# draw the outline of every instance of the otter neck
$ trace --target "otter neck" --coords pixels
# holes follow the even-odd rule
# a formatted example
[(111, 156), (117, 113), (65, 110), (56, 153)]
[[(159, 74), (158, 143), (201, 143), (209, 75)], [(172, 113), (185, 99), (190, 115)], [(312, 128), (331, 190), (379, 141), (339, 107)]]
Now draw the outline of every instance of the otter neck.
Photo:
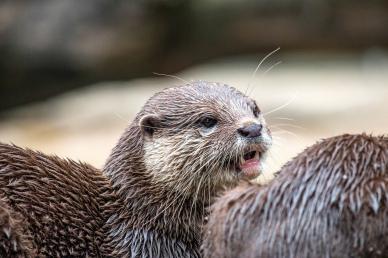
[(144, 155), (141, 131), (135, 122), (125, 132), (114, 149), (104, 168), (104, 173), (110, 180), (117, 196), (116, 207), (116, 211), (110, 218), (107, 223), (113, 228), (121, 230), (115, 233), (116, 242), (124, 239), (127, 232), (136, 229), (140, 229), (148, 231), (155, 231), (159, 234), (163, 234), (175, 239), (179, 239), (195, 246), (200, 244), (200, 228), (205, 216), (206, 204), (199, 199), (195, 201), (191, 196), (184, 196), (159, 183), (152, 179), (152, 175), (146, 171), (144, 164)]

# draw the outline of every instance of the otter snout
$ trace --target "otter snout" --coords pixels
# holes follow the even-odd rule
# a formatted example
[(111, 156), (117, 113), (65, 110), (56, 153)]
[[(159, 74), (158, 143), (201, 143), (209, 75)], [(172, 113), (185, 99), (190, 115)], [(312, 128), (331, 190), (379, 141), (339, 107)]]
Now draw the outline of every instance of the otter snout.
[(263, 127), (261, 124), (253, 123), (252, 123), (248, 125), (240, 128), (237, 130), (239, 134), (240, 135), (245, 138), (255, 138), (261, 136), (262, 131)]

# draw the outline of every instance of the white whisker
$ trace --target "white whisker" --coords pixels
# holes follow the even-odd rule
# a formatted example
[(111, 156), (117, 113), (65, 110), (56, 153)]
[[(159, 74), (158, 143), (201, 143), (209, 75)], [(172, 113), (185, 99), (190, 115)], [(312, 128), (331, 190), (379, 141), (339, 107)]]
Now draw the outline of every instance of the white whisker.
[(277, 119), (282, 120), (295, 121), (295, 119), (282, 117), (272, 117), (269, 119)]
[(115, 112), (114, 111), (114, 115), (121, 120), (127, 123), (129, 120), (124, 118), (124, 117), (119, 114)]
[(153, 72), (154, 75), (163, 76), (173, 78), (183, 82), (186, 84), (190, 84), (189, 83), (188, 81), (181, 78), (177, 76), (173, 75), (165, 74), (161, 73)]
[(282, 129), (281, 126), (294, 128), (299, 129), (305, 130), (307, 129), (301, 126), (290, 124), (286, 124), (282, 123), (284, 124), (276, 124), (269, 126), (272, 127)]
[[(264, 70), (263, 76), (264, 76), (268, 73), (276, 66), (282, 63), (282, 61), (279, 61), (277, 62), (271, 66), (265, 71)], [(251, 91), (248, 93), (248, 96), (251, 96), (253, 93), (255, 89), (255, 87), (252, 87)]]
[(265, 113), (264, 114), (265, 117), (267, 115), (273, 113), (282, 109), (286, 107), (292, 103), (296, 98), (296, 96), (294, 95), (291, 100), (290, 100), (284, 104), (276, 108)]
[(246, 95), (254, 79), (257, 72), (258, 71), (265, 60), (275, 53), (280, 50), (280, 47), (276, 48), (276, 49), (272, 51), (268, 54), (261, 60), (252, 74), (249, 82), (245, 91), (245, 93)]

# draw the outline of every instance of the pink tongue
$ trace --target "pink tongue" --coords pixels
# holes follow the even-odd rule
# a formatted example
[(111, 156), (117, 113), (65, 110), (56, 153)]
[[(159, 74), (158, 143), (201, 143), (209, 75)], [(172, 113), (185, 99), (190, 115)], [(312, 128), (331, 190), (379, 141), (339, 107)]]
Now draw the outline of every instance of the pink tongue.
[(259, 161), (256, 159), (251, 159), (247, 160), (243, 163), (241, 165), (241, 169), (247, 169), (258, 166), (259, 165)]

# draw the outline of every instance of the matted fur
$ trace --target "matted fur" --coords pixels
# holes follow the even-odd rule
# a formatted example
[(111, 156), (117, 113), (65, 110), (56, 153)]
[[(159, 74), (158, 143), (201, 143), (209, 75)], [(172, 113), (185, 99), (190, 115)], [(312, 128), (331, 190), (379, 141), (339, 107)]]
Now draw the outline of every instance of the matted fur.
[(16, 212), (8, 206), (6, 202), (0, 199), (0, 257), (15, 257), (20, 258), (29, 257), (33, 257), (37, 256), (31, 237), (28, 234), (28, 230), (25, 228), (26, 224), (21, 215)]
[[(254, 101), (230, 86), (214, 83), (198, 81), (179, 87), (166, 89), (152, 97), (144, 106), (122, 136), (107, 162), (103, 172), (109, 177), (118, 196), (118, 200), (110, 205), (117, 207), (117, 212), (110, 217), (106, 226), (108, 238), (103, 247), (104, 253), (113, 257), (200, 257), (201, 230), (207, 207), (218, 192), (225, 187), (236, 185), (242, 176), (230, 169), (231, 165), (240, 161), (245, 149), (250, 146), (261, 148), (263, 155), (271, 143), (269, 131)], [(262, 136), (249, 143), (236, 134), (242, 119), (248, 119), (264, 125)], [(218, 122), (215, 128), (207, 130), (200, 127), (199, 120), (205, 116), (216, 117)], [(152, 115), (156, 125), (149, 128), (154, 130), (152, 137), (147, 134), (142, 127), (143, 118)]]
[(259, 185), (241, 186), (229, 192), (218, 200), (212, 209), (212, 214), (208, 223), (203, 246), (205, 257), (286, 258), (328, 257), (333, 258), (380, 257), (388, 257), (388, 184), (388, 137), (375, 137), (364, 135), (343, 135), (321, 141), (307, 149), (283, 167), (277, 177), (267, 185)]
[[(244, 176), (236, 170), (246, 152), (256, 151), (262, 159), (271, 143), (271, 135), (255, 102), (232, 87), (216, 83), (194, 82), (183, 86), (166, 89), (152, 97), (146, 104), (126, 130), (111, 154), (103, 170), (104, 174), (88, 165), (0, 143), (0, 199), (0, 230), (5, 229), (6, 239), (0, 237), (0, 251), (18, 257), (18, 255), (51, 257), (200, 257), (201, 230), (207, 207), (220, 190), (237, 184)], [(247, 122), (263, 125), (261, 137), (244, 138), (236, 132)], [(200, 127), (200, 120), (209, 116), (217, 118), (217, 125), (211, 128)], [(8, 235), (8, 228), (12, 229), (12, 234)]]
[(103, 216), (102, 207), (110, 197), (109, 182), (99, 171), (88, 165), (52, 156), (6, 144), (0, 144), (0, 255), (6, 253), (5, 257), (100, 257), (99, 248), (104, 236), (101, 229), (106, 220)]

